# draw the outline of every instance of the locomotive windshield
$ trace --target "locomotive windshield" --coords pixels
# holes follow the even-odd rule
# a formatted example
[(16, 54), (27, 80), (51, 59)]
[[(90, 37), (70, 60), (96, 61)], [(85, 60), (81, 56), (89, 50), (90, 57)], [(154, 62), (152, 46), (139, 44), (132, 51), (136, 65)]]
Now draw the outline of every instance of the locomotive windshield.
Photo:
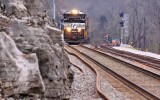
[(73, 23), (71, 22), (76, 23), (85, 23), (85, 14), (79, 14), (75, 15), (71, 14), (64, 14), (64, 22), (68, 22)]
[(71, 23), (85, 23), (85, 20), (79, 19), (66, 19), (68, 20), (64, 20), (64, 22)]
[(86, 14), (84, 14), (84, 13), (77, 10), (72, 10), (72, 11), (64, 13), (63, 15), (64, 17), (64, 22), (75, 23), (85, 23), (86, 18)]
[(81, 29), (85, 29), (86, 21), (86, 14), (83, 13), (79, 11), (80, 12), (74, 12), (70, 11), (72, 12), (67, 12), (63, 14), (64, 18), (64, 22), (63, 25), (64, 23), (64, 28), (72, 27), (70, 28), (74, 29), (81, 28)]

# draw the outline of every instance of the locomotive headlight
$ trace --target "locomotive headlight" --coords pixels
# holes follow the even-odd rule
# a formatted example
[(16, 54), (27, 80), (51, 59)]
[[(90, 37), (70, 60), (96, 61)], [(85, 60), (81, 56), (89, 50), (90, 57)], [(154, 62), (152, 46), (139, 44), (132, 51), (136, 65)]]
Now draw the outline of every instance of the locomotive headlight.
[(78, 10), (74, 9), (70, 12), (73, 12), (71, 13), (77, 15), (78, 14)]
[(70, 28), (72, 27), (68, 27), (66, 28), (67, 32), (71, 32), (72, 29)]
[(78, 32), (81, 32), (83, 30), (80, 28), (78, 28)]

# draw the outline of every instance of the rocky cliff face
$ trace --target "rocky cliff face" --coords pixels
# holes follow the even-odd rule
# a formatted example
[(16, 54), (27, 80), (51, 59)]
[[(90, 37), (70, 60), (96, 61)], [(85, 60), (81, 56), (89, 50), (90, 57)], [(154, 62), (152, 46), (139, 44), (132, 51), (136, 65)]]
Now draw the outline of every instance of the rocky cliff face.
[(72, 74), (69, 69), (69, 65), (68, 58), (64, 52), (62, 40), (62, 32), (54, 27), (53, 20), (46, 15), (46, 11), (40, 1), (41, 0), (0, 0), (1, 7), (0, 12), (0, 71), (0, 99), (4, 98), (8, 98), (23, 99), (23, 98), (30, 99), (49, 99), (54, 100), (69, 99), (70, 93), (70, 88), (72, 80)]

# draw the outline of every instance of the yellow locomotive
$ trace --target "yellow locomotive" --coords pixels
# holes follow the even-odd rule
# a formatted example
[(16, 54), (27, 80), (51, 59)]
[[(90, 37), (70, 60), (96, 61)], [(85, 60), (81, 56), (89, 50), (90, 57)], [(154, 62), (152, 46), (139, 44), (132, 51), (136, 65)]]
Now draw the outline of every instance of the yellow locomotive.
[(72, 11), (67, 12), (63, 14), (63, 26), (64, 36), (64, 40), (65, 42), (70, 44), (71, 43), (85, 43), (89, 42), (89, 36), (88, 31), (89, 25), (88, 18), (86, 14), (80, 11), (76, 10), (72, 10)]

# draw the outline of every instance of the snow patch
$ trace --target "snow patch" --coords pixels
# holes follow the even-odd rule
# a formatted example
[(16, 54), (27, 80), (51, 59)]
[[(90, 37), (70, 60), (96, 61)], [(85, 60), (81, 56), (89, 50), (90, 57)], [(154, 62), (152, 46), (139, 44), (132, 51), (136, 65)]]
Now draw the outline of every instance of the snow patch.
[(134, 49), (132, 46), (124, 44), (123, 44), (119, 47), (112, 47), (119, 50), (120, 50), (129, 52), (140, 55), (151, 57), (158, 59), (160, 59), (160, 55), (158, 54), (153, 53), (149, 52), (142, 51)]

